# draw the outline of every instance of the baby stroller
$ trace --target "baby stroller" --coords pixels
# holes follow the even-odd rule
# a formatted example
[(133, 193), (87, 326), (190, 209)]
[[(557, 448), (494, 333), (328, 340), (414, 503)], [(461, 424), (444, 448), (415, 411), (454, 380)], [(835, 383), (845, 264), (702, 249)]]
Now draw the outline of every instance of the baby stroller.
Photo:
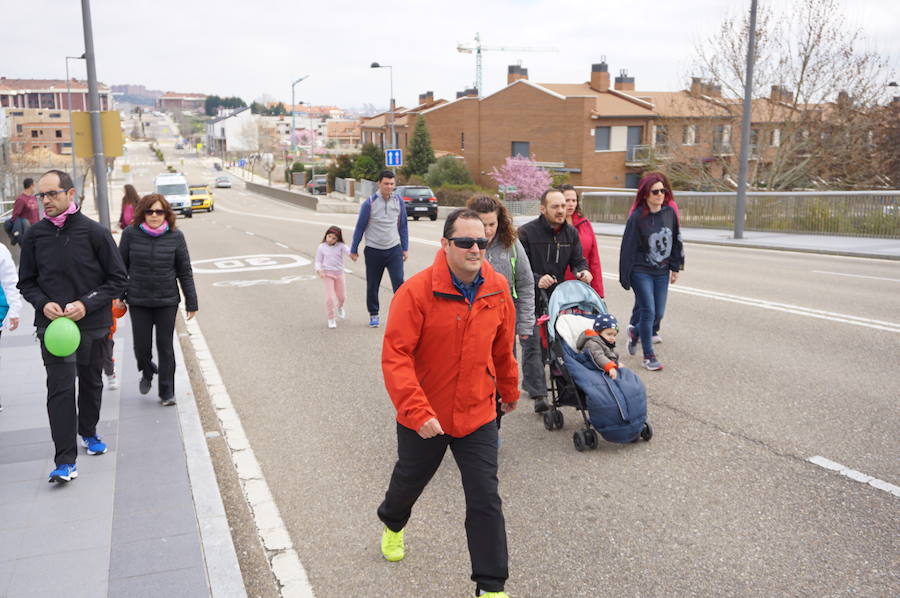
[(599, 444), (597, 433), (609, 442), (628, 443), (642, 439), (648, 442), (652, 437), (652, 428), (646, 417), (646, 393), (643, 383), (631, 370), (623, 367), (618, 369), (618, 378), (614, 381), (594, 366), (590, 356), (575, 350), (576, 340), (581, 332), (592, 327), (594, 315), (608, 312), (605, 303), (588, 284), (578, 281), (564, 281), (558, 285), (548, 300), (545, 292), (541, 293), (547, 313), (539, 318), (543, 354), (550, 371), (550, 387), (551, 407), (543, 416), (545, 428), (550, 431), (563, 428), (564, 422), (561, 406), (573, 406), (581, 413), (584, 424), (573, 433), (573, 443), (578, 452), (597, 448)]

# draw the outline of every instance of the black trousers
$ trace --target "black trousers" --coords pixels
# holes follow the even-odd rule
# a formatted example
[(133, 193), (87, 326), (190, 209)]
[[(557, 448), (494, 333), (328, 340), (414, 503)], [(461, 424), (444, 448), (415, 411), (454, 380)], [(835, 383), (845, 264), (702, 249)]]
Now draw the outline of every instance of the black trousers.
[(385, 268), (388, 271), (394, 293), (404, 283), (404, 263), (401, 245), (397, 245), (389, 249), (379, 249), (368, 247), (364, 248), (367, 290), (367, 308), (370, 316), (378, 316), (380, 311), (379, 296), (379, 290)]
[(378, 508), (378, 517), (391, 531), (400, 531), (407, 525), (413, 506), (441, 463), (447, 448), (451, 450), (461, 475), (466, 503), (465, 527), (472, 569), (471, 579), (477, 583), (477, 589), (489, 592), (502, 591), (508, 575), (508, 555), (505, 522), (502, 512), (502, 502), (498, 492), (497, 427), (492, 421), (462, 438), (453, 438), (445, 434), (425, 440), (412, 430), (397, 423), (398, 457), (384, 500)]
[(152, 336), (155, 329), (158, 364), (158, 393), (161, 400), (174, 397), (175, 356), (173, 342), (177, 305), (154, 308), (130, 305), (134, 349), (138, 369), (147, 380), (152, 379), (154, 371), (152, 364)]
[[(43, 342), (44, 329), (37, 330), (47, 377), (47, 407), (52, 439), (55, 445), (55, 464), (75, 464), (77, 455), (77, 436), (95, 436), (100, 413), (102, 396), (103, 340), (108, 333), (108, 328), (81, 330), (81, 342), (75, 353), (66, 357), (57, 357), (48, 352)], [(77, 409), (75, 386), (76, 375), (78, 380)]]

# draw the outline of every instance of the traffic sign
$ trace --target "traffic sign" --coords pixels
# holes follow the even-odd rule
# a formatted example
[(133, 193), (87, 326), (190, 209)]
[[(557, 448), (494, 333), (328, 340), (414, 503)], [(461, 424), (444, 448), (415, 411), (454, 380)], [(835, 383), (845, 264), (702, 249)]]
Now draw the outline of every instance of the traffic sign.
[(386, 166), (395, 167), (402, 166), (403, 162), (402, 151), (401, 149), (392, 149), (390, 150), (385, 150), (385, 162)]

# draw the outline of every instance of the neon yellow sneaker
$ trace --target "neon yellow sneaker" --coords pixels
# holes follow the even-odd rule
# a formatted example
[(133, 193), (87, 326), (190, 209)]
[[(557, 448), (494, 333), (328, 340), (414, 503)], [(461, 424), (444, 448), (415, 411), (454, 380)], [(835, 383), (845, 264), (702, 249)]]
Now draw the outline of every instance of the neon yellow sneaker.
[(385, 559), (390, 562), (396, 562), (401, 560), (405, 557), (404, 538), (404, 530), (395, 533), (385, 526), (382, 536), (381, 543), (381, 551)]
[(480, 594), (478, 598), (509, 598), (508, 594), (502, 591), (500, 592), (489, 592)]

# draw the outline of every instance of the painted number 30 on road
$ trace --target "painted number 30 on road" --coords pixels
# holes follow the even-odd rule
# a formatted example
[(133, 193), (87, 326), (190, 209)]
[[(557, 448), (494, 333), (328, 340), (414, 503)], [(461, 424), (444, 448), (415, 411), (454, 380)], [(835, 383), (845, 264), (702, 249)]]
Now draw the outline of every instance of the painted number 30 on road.
[(291, 268), (309, 265), (311, 261), (301, 256), (293, 254), (257, 254), (216, 258), (193, 261), (192, 265), (194, 273), (215, 274), (243, 272)]

